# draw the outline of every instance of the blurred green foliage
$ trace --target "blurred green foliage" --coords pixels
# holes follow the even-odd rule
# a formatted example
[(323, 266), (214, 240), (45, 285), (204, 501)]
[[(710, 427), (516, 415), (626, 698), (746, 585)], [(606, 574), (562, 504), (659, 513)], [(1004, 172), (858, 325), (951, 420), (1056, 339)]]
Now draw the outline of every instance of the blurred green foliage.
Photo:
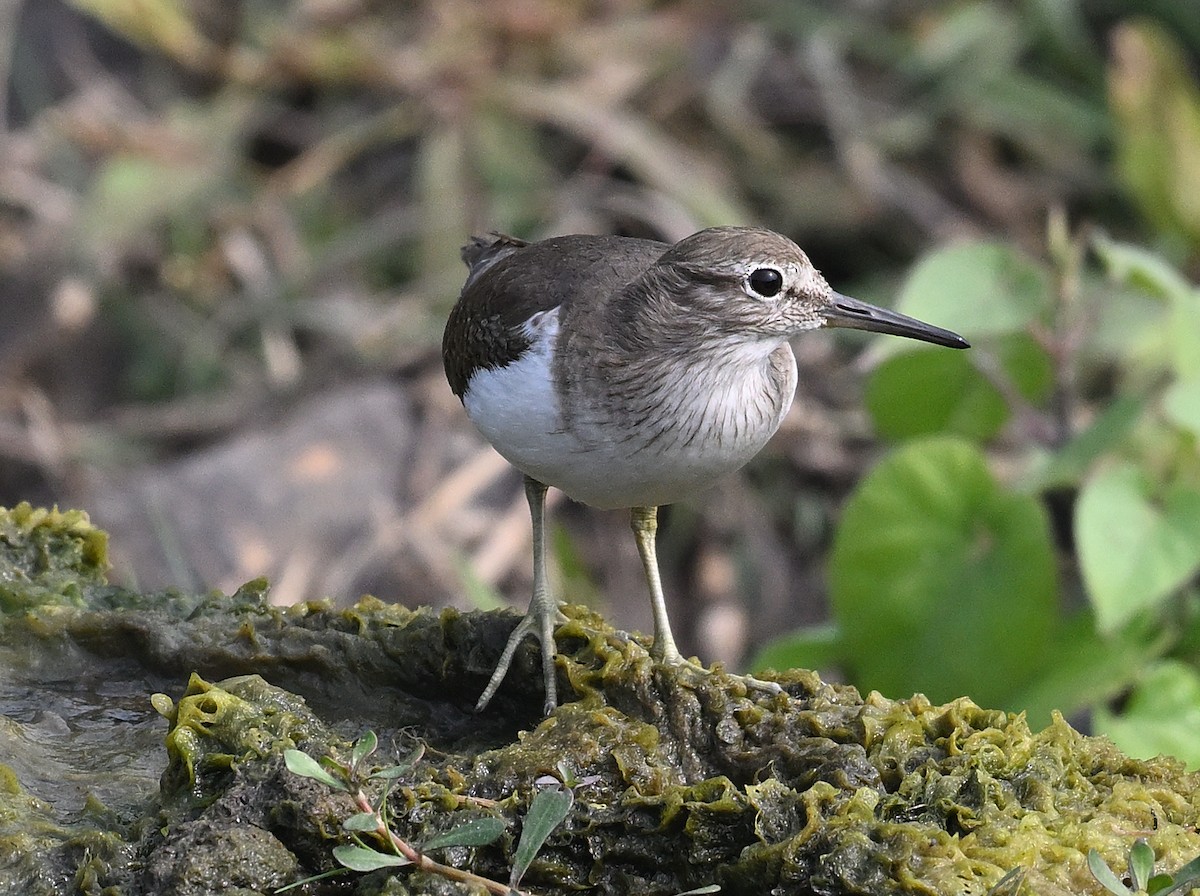
[[(954, 356), (895, 342), (868, 381), (868, 405), (881, 434), (904, 441), (858, 485), (838, 526), (830, 566), (834, 626), (822, 628), (818, 651), (810, 635), (774, 645), (766, 658), (839, 664), (858, 685), (894, 693), (921, 690), (937, 701), (965, 692), (1029, 714), (1034, 724), (1046, 723), (1052, 710), (1093, 712), (1097, 729), (1137, 756), (1169, 751), (1198, 766), (1200, 670), (1200, 289), (1168, 259), (1195, 259), (1200, 233), (1189, 230), (1187, 171), (1200, 163), (1200, 92), (1175, 43), (1158, 27), (1142, 23), (1119, 28), (1110, 82), (1115, 121), (1124, 147), (1118, 166), (1137, 204), (1156, 225), (1161, 250), (1145, 249), (1087, 229), (1070, 235), (1061, 216), (1051, 217), (1044, 260), (1033, 259), (1004, 243), (963, 243), (922, 257), (901, 290), (900, 309), (956, 327), (974, 343), (973, 351)], [(1129, 98), (1135, 89), (1154, 99), (1152, 111)]]

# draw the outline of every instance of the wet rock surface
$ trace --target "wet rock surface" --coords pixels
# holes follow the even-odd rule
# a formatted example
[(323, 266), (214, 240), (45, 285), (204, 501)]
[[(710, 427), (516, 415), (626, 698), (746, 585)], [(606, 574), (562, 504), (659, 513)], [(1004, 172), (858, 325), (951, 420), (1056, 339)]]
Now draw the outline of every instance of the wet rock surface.
[[(525, 650), (487, 714), (470, 711), (516, 619), (510, 614), (412, 611), (368, 598), (342, 611), (321, 603), (272, 608), (261, 580), (231, 594), (134, 593), (105, 583), (106, 539), (82, 514), (38, 511), (23, 505), (0, 516), (0, 894), (261, 894), (338, 867), (331, 850), (349, 840), (340, 823), (358, 811), (350, 795), (288, 771), (281, 756), (286, 748), (347, 761), (355, 739), (369, 728), (380, 735), (373, 768), (422, 750), (421, 758), (393, 785), (387, 803), (393, 830), (415, 845), (475, 817), (500, 817), (507, 830), (494, 844), (439, 850), (438, 861), (506, 882), (521, 827), (540, 777), (567, 777), (576, 791), (571, 813), (543, 846), (521, 886), (533, 893), (669, 894), (715, 883), (726, 893), (987, 893), (1012, 867), (1025, 869), (1017, 893), (1080, 893), (1094, 890), (1084, 859), (1094, 846), (1117, 868), (1134, 837), (1146, 836), (1168, 871), (1200, 854), (1198, 779), (1173, 760), (1133, 761), (1104, 740), (1083, 737), (1061, 721), (1033, 734), (1019, 716), (979, 708), (966, 699), (936, 707), (919, 697), (897, 702), (826, 683), (802, 670), (779, 675), (786, 693), (768, 696), (723, 673), (678, 675), (652, 663), (643, 643), (576, 607), (558, 633), (562, 707), (543, 720), (535, 651)], [(467, 893), (479, 888), (404, 868), (324, 878), (288, 893)]]

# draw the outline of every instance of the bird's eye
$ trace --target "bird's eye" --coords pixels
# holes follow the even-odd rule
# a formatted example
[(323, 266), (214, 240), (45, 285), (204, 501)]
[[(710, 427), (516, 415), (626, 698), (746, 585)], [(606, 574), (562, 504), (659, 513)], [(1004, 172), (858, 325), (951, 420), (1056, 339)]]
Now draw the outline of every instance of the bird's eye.
[(753, 292), (765, 298), (770, 298), (779, 294), (783, 285), (783, 276), (779, 271), (771, 268), (758, 268), (751, 272), (747, 280), (748, 285)]

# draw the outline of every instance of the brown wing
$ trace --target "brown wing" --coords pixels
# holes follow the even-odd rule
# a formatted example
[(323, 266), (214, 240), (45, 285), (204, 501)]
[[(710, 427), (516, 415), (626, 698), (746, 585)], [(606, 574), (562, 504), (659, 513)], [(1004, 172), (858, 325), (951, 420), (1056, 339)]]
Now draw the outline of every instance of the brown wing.
[(461, 251), (470, 270), (460, 298), (449, 316), (443, 338), (443, 357), (446, 374), (454, 394), (461, 398), (475, 370), (502, 367), (517, 359), (531, 344), (524, 325), (533, 315), (573, 302), (595, 302), (621, 288), (655, 261), (669, 247), (661, 242), (620, 237), (577, 235), (556, 237), (534, 243), (494, 233), (484, 237), (474, 237)]

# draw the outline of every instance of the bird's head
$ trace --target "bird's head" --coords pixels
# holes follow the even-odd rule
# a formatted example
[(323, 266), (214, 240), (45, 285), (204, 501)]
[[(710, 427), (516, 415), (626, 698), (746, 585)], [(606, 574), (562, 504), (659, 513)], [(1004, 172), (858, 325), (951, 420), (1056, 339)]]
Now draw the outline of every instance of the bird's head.
[(703, 230), (676, 243), (653, 266), (650, 273), (669, 294), (674, 304), (716, 338), (747, 338), (781, 342), (803, 331), (827, 327), (853, 328), (907, 337), (953, 348), (966, 348), (969, 344), (957, 334), (910, 317), (845, 296), (833, 290), (794, 241), (770, 230), (748, 227), (717, 227)]

